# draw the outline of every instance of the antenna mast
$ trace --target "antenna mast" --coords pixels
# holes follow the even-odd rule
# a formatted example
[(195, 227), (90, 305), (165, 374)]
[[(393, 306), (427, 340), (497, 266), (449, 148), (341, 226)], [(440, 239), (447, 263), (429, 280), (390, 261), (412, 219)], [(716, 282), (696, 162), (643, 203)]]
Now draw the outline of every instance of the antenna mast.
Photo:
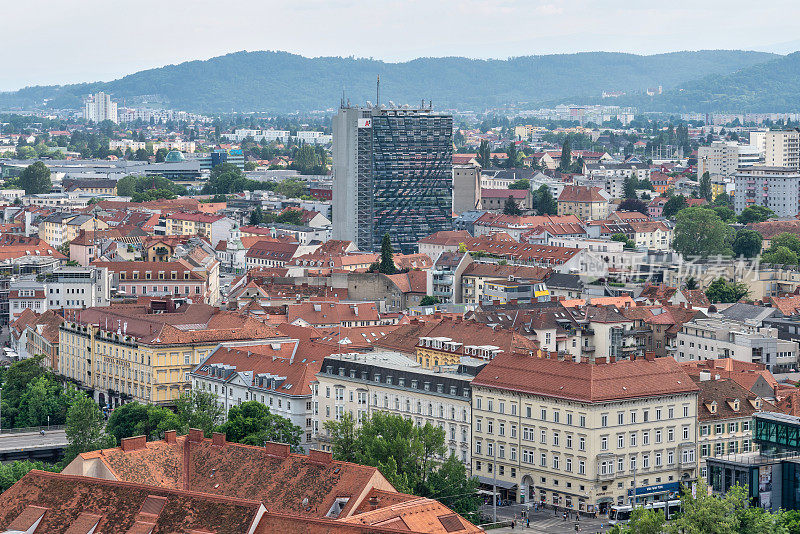
[(377, 78), (376, 97), (376, 107), (380, 107), (380, 77), (378, 74)]

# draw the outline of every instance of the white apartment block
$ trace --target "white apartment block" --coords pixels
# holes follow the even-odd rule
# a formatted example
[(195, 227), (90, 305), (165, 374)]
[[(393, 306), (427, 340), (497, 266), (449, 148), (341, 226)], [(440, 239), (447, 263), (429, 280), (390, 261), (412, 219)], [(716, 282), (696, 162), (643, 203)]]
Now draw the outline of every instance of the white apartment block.
[(763, 364), (773, 373), (787, 372), (796, 368), (798, 360), (798, 342), (779, 339), (777, 328), (755, 326), (741, 322), (714, 318), (695, 319), (684, 324), (677, 336), (674, 357), (678, 362), (697, 360), (709, 360), (724, 358), (732, 358), (740, 361)]
[(765, 206), (772, 210), (778, 217), (785, 217), (794, 218), (800, 211), (800, 171), (785, 167), (753, 166), (741, 170), (735, 176), (734, 185), (735, 189), (734, 202), (735, 213), (739, 214), (746, 208), (753, 205)]
[(765, 137), (765, 165), (769, 167), (785, 167), (796, 170), (800, 169), (800, 131), (796, 130), (788, 130), (784, 131), (767, 131)]
[(222, 136), (234, 141), (240, 142), (249, 137), (253, 138), (257, 142), (270, 142), (277, 141), (283, 143), (288, 142), (290, 138), (290, 131), (286, 130), (263, 129), (237, 129), (231, 134), (225, 134)]
[(52, 273), (45, 274), (41, 280), (31, 276), (11, 281), (9, 288), (9, 320), (13, 323), (25, 309), (31, 309), (38, 314), (53, 309), (80, 309), (99, 306), (108, 306), (110, 301), (111, 275), (106, 268), (62, 266), (54, 269)]
[(715, 142), (708, 146), (702, 146), (698, 148), (698, 154), (697, 173), (698, 179), (708, 172), (711, 178), (731, 176), (735, 174), (739, 165), (739, 157), (738, 148), (735, 143)]
[(332, 143), (332, 135), (328, 134), (324, 134), (324, 132), (316, 131), (298, 131), (295, 139), (303, 143), (316, 144), (324, 145)]
[(300, 340), (280, 338), (267, 340), (223, 343), (216, 348), (189, 373), (193, 389), (213, 393), (226, 415), (232, 407), (240, 405), (244, 402), (255, 401), (267, 406), (270, 412), (288, 419), (301, 429), (301, 445), (307, 451), (312, 443), (312, 383), (315, 379), (314, 370), (319, 369), (319, 359), (315, 362), (300, 356)]
[(382, 351), (364, 354), (342, 354), (325, 357), (314, 388), (314, 431), (323, 450), (329, 450), (324, 422), (328, 420), (339, 421), (346, 412), (351, 414), (357, 423), (376, 412), (398, 415), (420, 426), (429, 423), (444, 430), (447, 451), (469, 466), (472, 439), (471, 430), (471, 381), (484, 362), (473, 365), (456, 365), (425, 369), (417, 362), (399, 353)]
[(117, 104), (111, 100), (111, 96), (101, 92), (89, 96), (84, 103), (84, 119), (98, 123), (108, 120), (118, 124)]

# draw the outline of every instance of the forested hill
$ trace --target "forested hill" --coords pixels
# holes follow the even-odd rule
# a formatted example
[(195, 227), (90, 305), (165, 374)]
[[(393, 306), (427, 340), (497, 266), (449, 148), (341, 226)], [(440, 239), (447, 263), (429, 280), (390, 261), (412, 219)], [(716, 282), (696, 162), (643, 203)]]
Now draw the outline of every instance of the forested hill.
[(202, 61), (194, 61), (142, 71), (113, 81), (59, 86), (38, 86), (0, 94), (0, 110), (41, 107), (44, 103), (53, 108), (80, 108), (83, 95), (102, 90), (132, 106), (144, 98), (150, 101), (157, 100), (174, 109), (215, 113), (238, 111), (270, 111), (279, 113), (327, 109), (337, 107), (343, 90), (352, 102), (374, 101), (376, 76), (381, 75), (383, 100), (414, 104), (422, 99), (432, 100), (437, 109), (450, 108), (481, 110), (499, 105), (521, 103), (537, 104), (596, 98), (604, 91), (640, 91), (659, 85), (668, 90), (709, 75), (727, 75), (781, 58), (777, 55), (759, 52), (718, 50), (714, 51), (680, 52), (647, 56), (600, 52), (519, 57), (506, 60), (479, 60), (457, 57), (423, 58), (401, 63), (390, 63), (369, 59), (331, 57), (309, 58), (284, 52), (238, 52)]
[(733, 73), (711, 75), (683, 83), (659, 96), (626, 98), (622, 102), (650, 110), (677, 112), (683, 111), (706, 112), (775, 112), (800, 111), (800, 51), (784, 56), (780, 56), (769, 61), (743, 68)]

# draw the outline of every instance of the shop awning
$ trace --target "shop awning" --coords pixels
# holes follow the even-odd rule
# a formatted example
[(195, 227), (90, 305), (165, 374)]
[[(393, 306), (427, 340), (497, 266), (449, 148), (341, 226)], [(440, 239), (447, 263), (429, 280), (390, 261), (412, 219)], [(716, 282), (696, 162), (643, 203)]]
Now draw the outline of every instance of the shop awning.
[[(512, 482), (503, 481), (498, 479), (496, 483), (497, 488), (508, 490), (515, 489), (518, 485)], [(478, 479), (481, 485), (492, 487), (495, 482), (493, 478), (489, 477), (477, 476)]]

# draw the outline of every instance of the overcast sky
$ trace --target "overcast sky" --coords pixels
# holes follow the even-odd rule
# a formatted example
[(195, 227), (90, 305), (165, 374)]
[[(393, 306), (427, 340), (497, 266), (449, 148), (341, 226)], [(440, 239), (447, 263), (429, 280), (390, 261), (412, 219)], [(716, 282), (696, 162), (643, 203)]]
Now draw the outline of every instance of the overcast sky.
[(800, 2), (796, 0), (745, 1), (737, 0), (672, 0), (665, 2), (624, 0), (66, 0), (6, 0), (0, 9), (0, 39), (3, 51), (0, 63), (0, 91), (28, 86), (114, 79), (143, 69), (242, 50), (283, 50), (309, 56), (353, 56), (400, 61), (422, 56), (454, 55), (484, 58), (503, 58), (522, 55), (601, 50), (648, 54), (680, 50), (713, 49), (757, 49), (786, 52), (800, 48)]

